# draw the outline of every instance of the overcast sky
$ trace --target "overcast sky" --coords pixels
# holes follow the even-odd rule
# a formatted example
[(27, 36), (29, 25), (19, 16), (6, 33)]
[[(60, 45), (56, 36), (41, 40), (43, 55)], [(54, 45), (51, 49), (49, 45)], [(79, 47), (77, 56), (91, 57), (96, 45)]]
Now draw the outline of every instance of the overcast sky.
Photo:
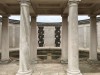
[[(38, 16), (37, 18), (37, 22), (62, 22), (62, 17), (60, 16)], [(88, 16), (78, 16), (78, 20), (90, 19), (89, 18)], [(20, 20), (20, 16), (10, 16), (9, 18), (11, 19)]]

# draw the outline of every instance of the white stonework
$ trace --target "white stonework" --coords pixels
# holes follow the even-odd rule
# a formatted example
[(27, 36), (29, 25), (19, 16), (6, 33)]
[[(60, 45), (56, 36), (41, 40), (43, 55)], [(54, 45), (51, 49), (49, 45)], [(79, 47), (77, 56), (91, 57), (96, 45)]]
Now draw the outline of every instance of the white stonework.
[(3, 19), (2, 23), (2, 27), (1, 40), (2, 38), (1, 43), (1, 50), (2, 48), (1, 53), (1, 60), (4, 61), (9, 60), (9, 36), (8, 25), (9, 21), (8, 16), (3, 16), (2, 21)]
[(78, 45), (78, 39), (79, 41), (78, 36), (78, 2), (76, 1), (69, 1), (69, 18), (68, 25), (69, 23), (68, 28), (68, 66), (67, 75), (82, 75), (79, 69), (79, 56), (78, 58), (79, 54), (79, 52), (78, 48), (79, 50)]
[(21, 2), (21, 14), (20, 27), (20, 56), (19, 61), (20, 59), (19, 64), (19, 69), (17, 74), (15, 75), (32, 75), (32, 72), (30, 64), (30, 20), (29, 15), (30, 17), (29, 12), (29, 3), (27, 2), (23, 2), (25, 3)]
[(68, 18), (67, 20), (68, 16), (62, 16), (62, 46), (61, 59), (62, 64), (63, 63), (67, 63), (68, 59)]
[(53, 26), (45, 26), (44, 29), (44, 47), (55, 47), (55, 27)]
[(90, 48), (89, 59), (92, 60), (97, 60), (97, 28), (96, 21), (96, 17), (97, 16), (93, 15), (91, 16), (90, 17), (90, 23), (91, 21), (90, 26)]
[(38, 33), (37, 32), (37, 27), (36, 18), (37, 17), (33, 16), (31, 18), (31, 30), (30, 34), (31, 32), (30, 39), (31, 52), (30, 57), (31, 55), (31, 60), (35, 63), (37, 59), (37, 50), (38, 42), (37, 37)]

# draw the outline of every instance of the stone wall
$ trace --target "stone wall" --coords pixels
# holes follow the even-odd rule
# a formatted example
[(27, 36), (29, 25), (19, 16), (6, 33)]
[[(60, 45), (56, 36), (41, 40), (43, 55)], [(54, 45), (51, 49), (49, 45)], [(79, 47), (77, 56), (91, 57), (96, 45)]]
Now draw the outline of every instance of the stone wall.
[[(9, 48), (19, 48), (19, 29), (20, 31), (19, 27), (20, 28), (19, 25), (20, 24), (9, 24)], [(2, 28), (2, 23), (0, 23), (0, 50), (1, 48), (1, 38), (2, 30), (1, 32)]]
[[(89, 40), (90, 36), (90, 25), (89, 24), (85, 24), (83, 25), (79, 25), (79, 48), (82, 49), (87, 49), (88, 51), (89, 47), (89, 43), (90, 39)], [(12, 48), (19, 48), (19, 35), (20, 37), (19, 32), (20, 34), (19, 24), (9, 24), (9, 46), (10, 50)], [(48, 47), (47, 46), (51, 47), (55, 47), (55, 26), (45, 26), (44, 29), (44, 47)], [(98, 51), (100, 48), (100, 22), (97, 23), (97, 27), (98, 41)], [(2, 25), (0, 22), (0, 39), (1, 37), (1, 29)], [(1, 43), (0, 44), (0, 49), (1, 47)], [(1, 38), (0, 41), (1, 42)]]
[(54, 47), (55, 45), (55, 27), (53, 26), (45, 26), (44, 29), (44, 47)]
[[(89, 44), (90, 40), (90, 24), (86, 24), (82, 25), (79, 25), (79, 47), (80, 49), (84, 49), (89, 50), (90, 42)], [(100, 22), (98, 22), (97, 25), (97, 31), (98, 45), (98, 49), (100, 52)]]

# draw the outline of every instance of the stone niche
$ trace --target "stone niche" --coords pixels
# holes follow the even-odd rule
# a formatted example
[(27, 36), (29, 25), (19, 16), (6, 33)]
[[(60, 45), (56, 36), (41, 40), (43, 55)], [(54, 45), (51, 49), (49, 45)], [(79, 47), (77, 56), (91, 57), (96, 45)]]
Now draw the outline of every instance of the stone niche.
[(47, 62), (52, 62), (52, 59), (55, 59), (56, 60), (60, 58), (61, 54), (61, 50), (59, 48), (55, 49), (55, 47), (60, 47), (61, 41), (61, 26), (58, 26), (60, 23), (57, 25), (55, 25), (55, 23), (50, 25), (50, 23), (47, 24), (45, 23), (42, 24), (42, 22), (40, 26), (38, 23), (38, 46), (40, 47), (44, 47), (42, 49), (38, 49), (37, 55), (38, 54), (39, 55), (38, 58), (45, 60), (49, 61)]
[(39, 47), (60, 47), (61, 39), (61, 33), (60, 26), (56, 26), (52, 25), (50, 26), (46, 25), (48, 26), (38, 26), (38, 43)]

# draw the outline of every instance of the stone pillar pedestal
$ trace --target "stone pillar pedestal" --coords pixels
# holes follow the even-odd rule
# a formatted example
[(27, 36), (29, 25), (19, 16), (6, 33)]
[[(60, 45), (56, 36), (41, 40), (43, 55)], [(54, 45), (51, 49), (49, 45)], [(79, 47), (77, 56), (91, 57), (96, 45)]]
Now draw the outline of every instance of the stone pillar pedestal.
[(79, 46), (78, 42), (79, 38), (78, 40), (78, 1), (80, 0), (69, 0), (69, 18), (68, 33), (68, 66), (67, 75), (82, 75), (79, 69), (79, 56), (78, 58), (79, 54), (79, 50), (77, 49), (79, 49), (78, 44)]
[(20, 52), (19, 65), (19, 69), (17, 74), (15, 75), (32, 75), (32, 72), (30, 64), (30, 25), (29, 10), (29, 4), (28, 0), (23, 0), (20, 2), (21, 6), (21, 13), (20, 28)]
[(89, 60), (97, 60), (97, 29), (96, 20), (96, 16), (95, 15), (91, 15), (90, 18), (90, 23), (91, 21), (90, 26), (90, 47)]
[(62, 18), (62, 52), (61, 59), (61, 63), (68, 63), (68, 16), (63, 15)]
[(37, 48), (38, 44), (37, 37), (37, 29), (36, 16), (32, 16), (31, 19), (31, 31), (30, 40), (31, 52), (31, 60), (33, 63), (37, 63)]
[(1, 40), (2, 38), (1, 43), (1, 50), (2, 48), (1, 53), (1, 61), (3, 62), (7, 61), (8, 62), (10, 58), (9, 57), (9, 30), (8, 29), (9, 19), (7, 15), (4, 15), (2, 18), (2, 27)]
[(47, 61), (50, 62), (52, 61), (52, 55), (53, 54), (49, 53), (47, 55)]

